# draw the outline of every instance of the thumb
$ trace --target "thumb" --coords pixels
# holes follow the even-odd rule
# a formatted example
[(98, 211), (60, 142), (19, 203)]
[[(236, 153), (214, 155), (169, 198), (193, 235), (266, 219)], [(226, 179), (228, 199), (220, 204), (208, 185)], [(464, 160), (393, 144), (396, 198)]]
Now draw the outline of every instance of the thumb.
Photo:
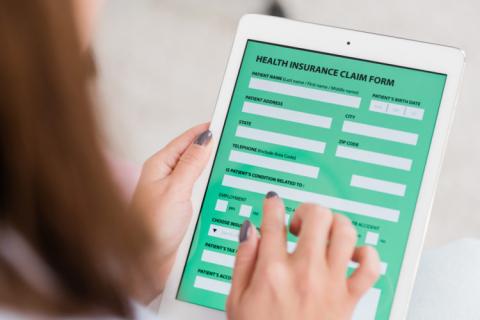
[(188, 130), (173, 140), (165, 147), (156, 153), (147, 160), (143, 166), (142, 175), (143, 179), (154, 181), (163, 179), (170, 175), (177, 164), (181, 156), (188, 148), (191, 144), (193, 140), (203, 132), (208, 129), (209, 123), (204, 123)]
[(234, 305), (239, 302), (240, 298), (249, 285), (256, 263), (257, 258), (258, 238), (255, 226), (247, 219), (242, 225), (239, 236), (240, 243), (238, 247), (237, 254), (235, 261), (232, 283), (232, 287), (227, 305), (230, 309)]
[(191, 189), (205, 167), (208, 161), (211, 150), (211, 144), (212, 134), (210, 130), (207, 130), (197, 136), (193, 143), (187, 148), (181, 156), (172, 173), (172, 182), (181, 187), (185, 187)]

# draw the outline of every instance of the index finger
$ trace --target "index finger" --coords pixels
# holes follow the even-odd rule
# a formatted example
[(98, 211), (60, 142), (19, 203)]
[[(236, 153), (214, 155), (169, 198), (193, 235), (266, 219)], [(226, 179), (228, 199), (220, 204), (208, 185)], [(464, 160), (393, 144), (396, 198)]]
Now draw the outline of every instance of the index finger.
[(266, 196), (264, 201), (262, 222), (261, 229), (261, 235), (258, 258), (260, 263), (268, 262), (277, 259), (281, 259), (282, 257), (286, 257), (286, 239), (285, 212), (283, 201), (278, 196), (275, 192), (271, 191)]

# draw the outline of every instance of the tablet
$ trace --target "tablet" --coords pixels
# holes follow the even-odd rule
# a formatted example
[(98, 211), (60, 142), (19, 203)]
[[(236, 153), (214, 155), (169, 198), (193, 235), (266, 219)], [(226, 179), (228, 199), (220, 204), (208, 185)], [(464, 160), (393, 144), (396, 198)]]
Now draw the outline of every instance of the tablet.
[[(455, 48), (259, 15), (247, 15), (241, 19), (211, 125), (215, 141), (214, 152), (208, 168), (196, 186), (194, 194), (194, 215), (166, 288), (160, 310), (163, 319), (225, 319), (224, 307), (229, 291), (240, 226), (246, 218), (259, 228), (263, 200), (268, 191), (276, 191), (286, 204), (285, 224), (289, 224), (296, 207), (303, 202), (318, 203), (350, 218), (358, 232), (358, 245), (371, 245), (378, 250), (381, 260), (381, 277), (363, 297), (354, 312), (354, 319), (399, 319), (405, 317), (425, 234), (464, 64), (464, 53)], [(295, 250), (295, 237), (288, 234), (288, 249)], [(349, 266), (350, 272), (358, 266), (352, 261)]]

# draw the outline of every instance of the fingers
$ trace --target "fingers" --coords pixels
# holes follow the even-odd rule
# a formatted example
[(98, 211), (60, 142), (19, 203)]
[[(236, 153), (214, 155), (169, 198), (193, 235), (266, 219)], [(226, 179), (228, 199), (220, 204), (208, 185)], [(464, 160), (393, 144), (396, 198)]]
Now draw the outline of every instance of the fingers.
[(185, 151), (181, 156), (172, 173), (172, 182), (178, 187), (182, 189), (191, 189), (205, 167), (209, 158), (211, 150), (211, 145), (210, 141), (212, 137), (212, 133), (207, 130), (198, 136), (195, 140)]
[(357, 240), (357, 234), (355, 229), (348, 218), (340, 214), (334, 214), (332, 226), (330, 233), (330, 237), (327, 255), (329, 265), (334, 272), (344, 278), (348, 267), (348, 264), (352, 258)]
[(154, 180), (163, 179), (171, 173), (182, 155), (192, 143), (196, 137), (197, 137), (208, 129), (209, 123), (204, 123), (188, 130), (176, 138), (161, 150), (156, 153), (144, 163), (142, 175), (145, 179)]
[(257, 258), (258, 238), (255, 226), (250, 221), (246, 220), (241, 227), (239, 238), (240, 243), (238, 247), (237, 254), (235, 261), (232, 283), (232, 287), (229, 298), (234, 301), (238, 301), (248, 286), (254, 270)]
[(264, 261), (268, 262), (286, 255), (286, 239), (285, 214), (285, 210), (283, 202), (275, 192), (271, 191), (266, 196), (263, 207), (263, 215), (261, 229), (261, 237), (259, 251), (259, 262)]
[(380, 262), (379, 257), (377, 252), (374, 248), (367, 246), (359, 247), (354, 251), (353, 260), (359, 264), (348, 280), (347, 284), (348, 284), (349, 291), (355, 299), (359, 299), (377, 280), (379, 276), (380, 272)]
[(298, 256), (302, 259), (311, 259), (315, 257), (321, 257), (325, 258), (327, 242), (328, 242), (329, 232), (333, 219), (331, 211), (318, 205), (310, 204), (305, 203), (299, 206), (296, 210), (290, 225), (290, 230), (293, 234), (298, 236), (297, 246), (293, 255)]

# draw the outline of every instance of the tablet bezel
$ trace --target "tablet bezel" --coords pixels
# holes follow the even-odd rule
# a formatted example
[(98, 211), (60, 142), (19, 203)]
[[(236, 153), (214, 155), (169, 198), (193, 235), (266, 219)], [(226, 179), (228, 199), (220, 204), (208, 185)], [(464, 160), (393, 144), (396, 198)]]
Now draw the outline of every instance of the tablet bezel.
[(402, 319), (406, 317), (410, 298), (426, 232), (447, 140), (452, 123), (465, 61), (464, 52), (455, 48), (380, 35), (301, 22), (281, 18), (259, 15), (244, 15), (240, 21), (210, 127), (214, 137), (213, 152), (207, 167), (195, 186), (192, 199), (193, 205), (193, 215), (184, 239), (178, 251), (177, 258), (165, 288), (159, 312), (163, 319), (189, 319), (193, 315), (198, 319), (224, 319), (226, 313), (175, 299), (177, 293), (203, 199), (227, 113), (229, 108), (245, 48), (248, 40), (255, 40), (372, 61), (445, 74), (447, 78), (421, 186), (420, 191), (395, 295), (390, 315), (390, 319)]

